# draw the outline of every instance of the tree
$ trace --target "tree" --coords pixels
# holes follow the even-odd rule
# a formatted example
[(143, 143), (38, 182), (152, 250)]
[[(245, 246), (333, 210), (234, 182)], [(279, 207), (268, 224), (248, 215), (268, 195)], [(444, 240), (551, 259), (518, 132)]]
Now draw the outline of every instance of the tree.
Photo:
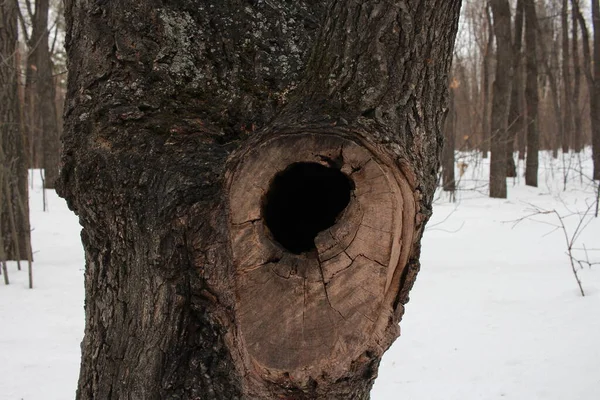
[(461, 1), (414, 0), (398, 2), (361, 1), (237, 2), (157, 2), (151, 1), (89, 2), (65, 1), (69, 66), (63, 161), (58, 188), (80, 219), (86, 259), (86, 324), (77, 398), (328, 399), (367, 399), (383, 352), (399, 334), (398, 324), (419, 266), (420, 239), (430, 212), (438, 168), (449, 70)]
[(461, 83), (456, 79), (452, 79), (449, 85), (450, 89), (449, 96), (448, 114), (447, 114), (444, 126), (444, 144), (442, 154), (442, 186), (444, 191), (450, 192), (451, 198), (454, 198), (454, 193), (456, 189), (455, 172), (454, 168), (455, 160), (454, 149), (455, 151), (456, 123), (457, 116), (456, 105), (456, 92)]
[(493, 54), (494, 34), (492, 20), (489, 7), (489, 1), (486, 4), (485, 10), (487, 26), (487, 42), (484, 49), (482, 71), (482, 138), (482, 146), (483, 158), (487, 158), (488, 150), (490, 149), (491, 137), (491, 131), (489, 111), (490, 105), (490, 86), (489, 82), (490, 74), (490, 65), (493, 60)]
[(570, 147), (573, 147), (574, 112), (573, 107), (573, 84), (570, 72), (570, 56), (569, 37), (568, 33), (569, 23), (568, 0), (562, 0), (561, 21), (562, 43), (562, 69), (564, 94), (563, 121), (562, 138), (561, 138), (563, 154), (568, 152)]
[(574, 71), (573, 102), (573, 148), (578, 154), (583, 148), (583, 142), (582, 122), (579, 102), (581, 90), (581, 68), (579, 54), (580, 49), (579, 44), (578, 26), (579, 2), (578, 0), (571, 0), (572, 8), (572, 24), (571, 22), (572, 30), (572, 54)]
[(507, 177), (517, 177), (517, 172), (513, 154), (515, 147), (515, 142), (522, 132), (523, 128), (523, 106), (521, 96), (523, 83), (522, 64), (522, 47), (523, 25), (523, 0), (518, 0), (516, 4), (513, 47), (512, 55), (513, 65), (513, 81), (511, 87), (510, 104), (508, 122), (507, 159)]
[(497, 45), (496, 58), (496, 72), (493, 87), (492, 97), (491, 146), (490, 175), (490, 197), (501, 198), (506, 198), (507, 194), (506, 180), (507, 162), (507, 134), (509, 107), (510, 107), (513, 61), (511, 31), (511, 14), (508, 0), (490, 0), (490, 4), (493, 14), (493, 27)]
[(29, 244), (30, 229), (29, 224), (27, 175), (26, 160), (20, 128), (19, 105), (17, 90), (18, 76), (16, 65), (17, 34), (17, 0), (8, 0), (0, 3), (0, 199), (1, 243), (3, 247), (2, 252), (8, 260), (19, 260), (30, 259), (31, 255)]
[(591, 0), (592, 18), (594, 29), (593, 55), (594, 59), (592, 63), (592, 55), (590, 49), (590, 42), (589, 33), (586, 22), (578, 6), (574, 2), (574, 12), (581, 28), (583, 46), (584, 64), (583, 68), (588, 86), (590, 107), (591, 132), (592, 140), (592, 153), (594, 165), (593, 170), (593, 179), (600, 180), (600, 118), (598, 115), (600, 107), (600, 6), (598, 0)]
[[(59, 157), (59, 127), (55, 99), (55, 86), (53, 68), (49, 42), (49, 0), (36, 0), (34, 6), (28, 1), (26, 9), (32, 26), (30, 35), (26, 40), (29, 50), (27, 60), (25, 97), (27, 126), (29, 131), (31, 165), (44, 168), (45, 175), (44, 186), (50, 188), (54, 188), (54, 183), (58, 177)], [(24, 17), (20, 16), (23, 32), (27, 33)]]
[(525, 91), (527, 115), (527, 148), (526, 171), (525, 175), (527, 185), (537, 187), (538, 181), (538, 171), (539, 157), (538, 153), (539, 147), (539, 135), (537, 126), (538, 104), (539, 100), (537, 80), (538, 79), (537, 66), (537, 46), (536, 42), (537, 26), (537, 17), (535, 7), (533, 0), (524, 0), (525, 26), (526, 64), (526, 87)]

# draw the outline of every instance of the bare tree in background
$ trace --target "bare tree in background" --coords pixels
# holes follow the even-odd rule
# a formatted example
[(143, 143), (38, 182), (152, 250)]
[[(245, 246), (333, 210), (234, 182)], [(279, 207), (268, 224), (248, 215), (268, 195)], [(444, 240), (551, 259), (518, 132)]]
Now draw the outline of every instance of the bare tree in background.
[(573, 113), (573, 85), (571, 77), (571, 50), (569, 36), (569, 0), (562, 0), (561, 17), (562, 51), (562, 82), (564, 98), (563, 104), (562, 115), (563, 125), (561, 142), (563, 154), (567, 153), (572, 146), (574, 122)]
[(571, 26), (572, 30), (572, 39), (571, 43), (572, 47), (571, 51), (573, 63), (573, 139), (572, 143), (574, 151), (578, 153), (583, 149), (584, 142), (583, 139), (583, 129), (580, 106), (581, 86), (581, 69), (579, 39), (579, 31), (577, 18), (579, 13), (579, 0), (571, 0), (572, 8), (571, 16), (572, 18)]
[[(59, 132), (58, 119), (55, 99), (56, 95), (54, 78), (49, 39), (49, 0), (38, 0), (32, 5), (30, 0), (26, 0), (26, 11), (31, 22), (31, 35), (26, 39), (29, 51), (27, 59), (26, 74), (25, 104), (32, 167), (44, 167), (45, 175), (44, 185), (48, 188), (54, 188), (54, 184), (58, 176), (59, 156)], [(26, 33), (25, 20), (21, 14), (22, 31)]]
[(1, 197), (0, 208), (2, 224), (0, 230), (2, 236), (3, 252), (7, 260), (25, 260), (31, 258), (29, 243), (30, 230), (28, 206), (27, 165), (20, 126), (20, 117), (18, 96), (17, 49), (18, 32), (17, 25), (17, 13), (18, 5), (17, 0), (0, 0), (0, 172), (2, 176), (0, 188)]
[(537, 45), (536, 41), (537, 31), (537, 17), (534, 0), (524, 0), (525, 23), (526, 71), (526, 87), (527, 131), (526, 185), (538, 187), (539, 142), (538, 123), (537, 119), (538, 115), (538, 107), (539, 99), (537, 78), (538, 80), (537, 61)]
[(460, 84), (457, 78), (451, 80), (449, 87), (449, 98), (448, 111), (444, 126), (444, 145), (442, 153), (442, 182), (443, 190), (451, 193), (452, 200), (456, 189), (455, 172), (455, 159), (454, 154), (455, 148), (456, 126), (457, 113), (456, 108), (456, 92)]
[(485, 7), (485, 11), (487, 27), (487, 41), (484, 49), (482, 71), (482, 136), (481, 149), (483, 154), (483, 158), (487, 158), (490, 147), (491, 134), (490, 117), (490, 85), (489, 81), (491, 73), (490, 72), (494, 54), (493, 50), (494, 40), (494, 34), (492, 18), (488, 1)]
[(496, 70), (492, 94), (491, 143), (490, 182), (490, 197), (499, 198), (506, 198), (507, 194), (506, 178), (507, 164), (507, 130), (511, 91), (513, 63), (511, 32), (511, 14), (508, 0), (489, 0), (493, 13), (493, 26), (496, 42)]
[(506, 154), (507, 162), (507, 177), (517, 177), (517, 172), (514, 157), (515, 142), (519, 137), (523, 129), (523, 115), (522, 88), (523, 84), (522, 61), (522, 48), (523, 26), (524, 19), (523, 14), (523, 0), (517, 0), (514, 22), (513, 51), (512, 50), (513, 64), (513, 79), (511, 87), (510, 104), (508, 122), (508, 129), (507, 150)]

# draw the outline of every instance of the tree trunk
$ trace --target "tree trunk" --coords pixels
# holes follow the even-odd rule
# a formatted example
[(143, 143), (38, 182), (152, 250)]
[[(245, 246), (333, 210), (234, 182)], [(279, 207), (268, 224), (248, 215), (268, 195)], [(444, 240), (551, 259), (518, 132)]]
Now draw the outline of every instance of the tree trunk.
[(455, 93), (458, 87), (458, 83), (451, 82), (450, 89), (448, 112), (444, 126), (444, 145), (442, 153), (442, 181), (443, 191), (451, 192), (451, 196), (456, 189), (455, 172), (455, 156), (454, 158), (457, 115), (455, 101), (456, 94)]
[(490, 198), (507, 198), (506, 174), (507, 168), (507, 128), (511, 94), (512, 72), (513, 64), (512, 55), (511, 22), (510, 6), (507, 0), (491, 0), (490, 4), (493, 12), (493, 26), (497, 45), (496, 58), (496, 71), (492, 95), (491, 149), (490, 172)]
[(20, 124), (18, 92), (18, 72), (16, 60), (17, 40), (17, 9), (18, 5), (16, 0), (9, 0), (0, 4), (0, 172), (2, 176), (0, 188), (2, 192), (0, 208), (2, 222), (0, 232), (6, 260), (25, 260), (31, 257), (28, 245), (30, 232), (28, 205), (27, 164)]
[(581, 84), (581, 69), (579, 53), (578, 24), (579, 4), (579, 0), (571, 0), (572, 8), (572, 53), (574, 76), (573, 97), (573, 148), (576, 153), (580, 153), (584, 146), (583, 131), (580, 106)]
[[(600, 123), (599, 118), (596, 112), (596, 107), (600, 107), (600, 100), (596, 95), (596, 90), (598, 83), (597, 75), (595, 74), (600, 66), (596, 63), (592, 63), (592, 56), (590, 52), (590, 42), (589, 33), (585, 19), (578, 9), (577, 17), (581, 29), (582, 35), (584, 62), (583, 70), (587, 81), (590, 100), (590, 114), (592, 135), (592, 153), (594, 165), (593, 168), (593, 179), (600, 179), (596, 172), (600, 173), (600, 149), (597, 149), (600, 143), (597, 133), (600, 134)], [(592, 0), (592, 16), (594, 22), (598, 22), (599, 18), (594, 18), (594, 16), (600, 14), (598, 1)], [(600, 37), (599, 40), (595, 40), (594, 49), (600, 46)], [(600, 35), (600, 25), (593, 33)], [(593, 55), (600, 57), (600, 50)]]
[(430, 213), (442, 144), (442, 128), (448, 75), (461, 1), (412, 0), (396, 3), (372, 1), (300, 2), (182, 2), (126, 1), (101, 3), (66, 1), (69, 76), (63, 159), (58, 191), (79, 216), (86, 258), (86, 326), (77, 398), (204, 399), (367, 399), (382, 355), (399, 333), (398, 324), (419, 266), (420, 237)]
[(36, 76), (36, 84), (38, 104), (36, 108), (39, 113), (39, 122), (42, 124), (38, 126), (42, 134), (42, 164), (45, 174), (45, 179), (44, 183), (47, 188), (54, 188), (55, 183), (58, 178), (58, 172), (60, 151), (58, 131), (59, 133), (55, 102), (55, 91), (53, 73), (53, 65), (49, 49), (48, 15), (49, 7), (49, 0), (36, 0), (35, 5), (35, 15), (34, 22), (37, 27), (39, 34), (39, 42), (32, 44), (35, 46)]
[(517, 172), (514, 158), (515, 142), (520, 133), (523, 129), (523, 107), (520, 92), (522, 89), (522, 84), (523, 80), (521, 63), (522, 53), (523, 19), (523, 0), (518, 0), (516, 5), (513, 48), (512, 55), (513, 75), (513, 79), (511, 88), (508, 124), (507, 153), (506, 154), (507, 164), (506, 177), (517, 177)]
[[(555, 72), (559, 70), (560, 66), (559, 57), (559, 45), (553, 40), (554, 34), (550, 26), (550, 32), (539, 25), (537, 18), (534, 22), (537, 45), (540, 51), (540, 58), (536, 54), (536, 59), (541, 61), (547, 76), (547, 82), (550, 89), (550, 99), (553, 109), (553, 116), (555, 120), (556, 132), (548, 130), (544, 131), (547, 147), (542, 147), (552, 149), (552, 154), (554, 158), (558, 158), (558, 150), (561, 146), (565, 127), (563, 115), (564, 103), (561, 109), (561, 95), (559, 87), (558, 79)], [(552, 49), (547, 48), (547, 42), (553, 43)], [(538, 139), (538, 151), (540, 148), (539, 143), (540, 139)], [(539, 124), (535, 129), (539, 129)]]
[(538, 182), (539, 144), (539, 135), (537, 126), (538, 104), (539, 100), (537, 80), (537, 50), (536, 46), (537, 20), (535, 5), (533, 0), (524, 0), (525, 24), (526, 64), (526, 94), (527, 120), (527, 148), (526, 171), (526, 185), (537, 187)]
[(592, 0), (592, 17), (594, 32), (593, 55), (594, 59), (593, 64), (593, 85), (590, 94), (590, 112), (591, 120), (593, 163), (594, 161), (593, 180), (600, 180), (600, 0)]
[(483, 154), (483, 158), (487, 158), (491, 140), (490, 113), (490, 86), (489, 82), (490, 74), (490, 67), (493, 57), (493, 51), (494, 35), (491, 14), (488, 6), (485, 7), (487, 26), (488, 26), (487, 41), (483, 56), (482, 77), (482, 129), (482, 142), (481, 149)]
[(562, 0), (561, 22), (562, 40), (562, 62), (563, 84), (564, 92), (563, 125), (562, 136), (561, 141), (563, 154), (568, 152), (570, 147), (572, 147), (573, 127), (573, 110), (572, 105), (573, 101), (572, 84), (570, 69), (570, 53), (568, 29), (569, 25), (568, 0)]

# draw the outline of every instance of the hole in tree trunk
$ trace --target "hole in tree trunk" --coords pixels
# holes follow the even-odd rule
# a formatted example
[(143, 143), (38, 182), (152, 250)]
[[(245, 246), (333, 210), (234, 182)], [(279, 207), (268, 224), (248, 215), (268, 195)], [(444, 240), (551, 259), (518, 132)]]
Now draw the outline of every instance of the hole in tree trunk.
[(292, 253), (299, 254), (309, 251), (315, 248), (314, 240), (318, 233), (334, 225), (338, 216), (348, 205), (354, 185), (353, 181), (338, 169), (330, 168), (317, 163), (302, 162), (289, 165), (285, 170), (277, 174), (272, 181), (263, 203), (262, 212), (265, 223), (271, 232), (275, 240)]

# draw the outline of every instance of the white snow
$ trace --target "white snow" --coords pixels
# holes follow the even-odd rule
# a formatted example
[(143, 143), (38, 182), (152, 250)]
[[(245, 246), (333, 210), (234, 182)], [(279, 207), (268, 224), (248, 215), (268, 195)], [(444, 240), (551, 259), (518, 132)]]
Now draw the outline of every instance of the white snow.
[[(559, 221), (554, 214), (537, 215), (515, 222), (540, 210), (555, 210), (563, 217), (570, 236), (595, 197), (594, 184), (586, 177), (591, 171), (589, 150), (581, 162), (573, 155), (555, 160), (541, 152), (539, 188), (526, 187), (522, 178), (508, 180), (508, 199), (487, 199), (487, 160), (476, 160), (472, 155), (460, 154), (470, 165), (461, 181), (456, 203), (449, 203), (445, 194), (439, 193), (434, 204), (434, 214), (423, 239), (422, 266), (402, 323), (402, 335), (384, 356), (372, 394), (373, 399), (445, 400), (504, 399), (531, 400), (596, 400), (600, 398), (600, 265), (577, 267), (586, 297), (581, 297), (569, 263), (563, 231), (555, 229)], [(49, 211), (43, 212), (39, 181), (35, 179), (30, 201), (35, 257), (33, 291), (27, 288), (26, 263), (22, 271), (17, 271), (15, 263), (9, 263), (10, 286), (5, 286), (0, 278), (0, 400), (60, 400), (74, 398), (80, 358), (79, 348), (84, 326), (83, 303), (83, 256), (77, 219), (53, 191), (47, 191)], [(600, 219), (587, 216), (584, 221), (587, 225), (575, 243), (575, 249), (585, 247), (590, 261), (600, 263)], [(569, 172), (567, 189), (563, 190), (563, 173)], [(578, 249), (575, 256), (585, 260), (585, 253)]]

